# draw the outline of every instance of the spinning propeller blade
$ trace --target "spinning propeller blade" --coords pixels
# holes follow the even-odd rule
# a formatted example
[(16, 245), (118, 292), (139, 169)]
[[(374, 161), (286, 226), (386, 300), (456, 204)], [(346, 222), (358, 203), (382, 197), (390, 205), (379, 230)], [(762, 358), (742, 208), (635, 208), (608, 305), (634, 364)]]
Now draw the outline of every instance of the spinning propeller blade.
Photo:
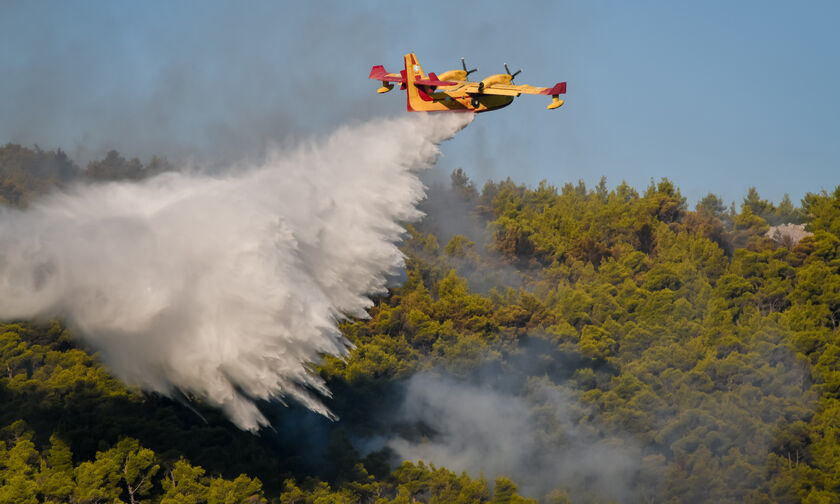
[(472, 73), (477, 71), (478, 69), (477, 67), (471, 70), (467, 70), (467, 67), (465, 63), (465, 60), (462, 56), (461, 60), (463, 69), (466, 73), (467, 77)]
[(521, 68), (514, 73), (512, 75), (508, 67), (508, 63), (504, 63), (504, 66), (506, 71), (508, 75), (511, 75), (511, 83), (516, 76), (517, 75), (522, 72), (522, 69)]

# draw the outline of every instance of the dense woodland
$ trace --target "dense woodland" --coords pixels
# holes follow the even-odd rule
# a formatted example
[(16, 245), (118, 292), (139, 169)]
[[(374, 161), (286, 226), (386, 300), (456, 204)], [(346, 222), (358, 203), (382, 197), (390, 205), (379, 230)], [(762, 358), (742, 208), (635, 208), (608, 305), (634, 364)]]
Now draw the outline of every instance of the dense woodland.
[[(172, 400), (124, 387), (60, 321), (10, 321), (0, 328), (0, 503), (72, 502), (77, 503), (372, 503), (665, 502), (840, 503), (840, 189), (808, 194), (797, 207), (788, 199), (772, 204), (751, 188), (739, 205), (728, 206), (712, 193), (691, 209), (671, 181), (653, 182), (641, 192), (623, 183), (611, 189), (605, 184), (525, 187), (508, 180), (475, 188), (460, 170), (452, 174), (452, 187), (432, 189), (423, 222), (406, 228), (407, 278), (376, 300), (369, 319), (342, 322), (342, 331), (355, 347), (345, 361), (329, 357), (317, 368), (335, 395), (327, 404), (342, 419), (332, 424), (293, 406), (261, 405), (276, 426), (254, 435), (235, 429), (219, 412), (188, 399)], [(506, 386), (534, 412), (541, 444), (559, 453), (570, 449), (568, 426), (543, 409), (544, 391), (558, 391), (575, 403), (574, 428), (588, 431), (595, 443), (628, 440), (638, 461), (622, 495), (610, 495), (584, 481), (558, 486), (545, 494), (522, 496), (515, 475), (464, 474), (420, 460), (401, 461), (387, 448), (364, 454), (355, 440), (401, 428), (403, 436), (435, 437), (420, 426), (394, 426), (386, 413), (399, 405), (401, 385), (420, 371), (485, 385), (489, 376), (506, 376)], [(126, 160), (115, 151), (81, 169), (62, 152), (8, 145), (0, 149), (0, 195), (6, 205), (24, 207), (44, 192), (83, 180), (136, 179), (170, 169), (166, 160)], [(766, 236), (771, 225), (802, 222), (810, 233), (799, 241), (786, 235)]]

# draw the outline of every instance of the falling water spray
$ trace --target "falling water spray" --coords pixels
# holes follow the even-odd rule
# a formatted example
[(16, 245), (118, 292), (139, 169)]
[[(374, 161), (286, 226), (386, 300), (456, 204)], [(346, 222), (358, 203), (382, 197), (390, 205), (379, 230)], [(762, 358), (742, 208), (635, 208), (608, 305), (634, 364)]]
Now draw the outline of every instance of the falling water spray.
[(402, 267), (404, 259), (397, 246), (404, 231), (399, 223), (422, 217), (415, 205), (424, 197), (424, 188), (415, 172), (430, 167), (439, 156), (438, 144), (471, 122), (472, 115), (452, 114), (435, 116), (420, 115), (341, 128), (329, 136), (289, 149), (270, 152), (265, 162), (223, 177), (170, 172), (139, 183), (115, 182), (75, 188), (46, 197), (25, 211), (5, 209), (0, 214), (0, 309), (1, 318), (61, 317), (101, 354), (110, 368), (127, 383), (161, 394), (185, 393), (222, 408), (239, 428), (254, 430), (267, 423), (254, 401), (291, 398), (324, 415), (331, 416), (318, 397), (329, 394), (322, 380), (308, 368), (324, 354), (344, 355), (349, 345), (336, 326), (344, 316), (364, 317), (371, 302), (369, 295), (385, 290), (386, 276)]

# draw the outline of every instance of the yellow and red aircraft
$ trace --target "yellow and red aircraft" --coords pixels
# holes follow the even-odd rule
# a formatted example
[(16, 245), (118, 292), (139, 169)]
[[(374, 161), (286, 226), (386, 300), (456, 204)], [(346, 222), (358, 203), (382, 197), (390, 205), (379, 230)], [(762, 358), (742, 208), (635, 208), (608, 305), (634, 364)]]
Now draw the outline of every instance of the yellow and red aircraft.
[(400, 89), (407, 91), (407, 111), (473, 111), (477, 113), (501, 108), (507, 106), (520, 94), (539, 94), (552, 96), (552, 101), (546, 108), (555, 109), (565, 104), (563, 100), (558, 95), (566, 93), (566, 82), (561, 82), (550, 88), (525, 85), (513, 85), (513, 78), (520, 73), (521, 69), (512, 74), (505, 63), (506, 74), (496, 74), (477, 82), (468, 81), (468, 75), (478, 69), (467, 70), (465, 59), (461, 58), (463, 70), (450, 70), (438, 76), (431, 72), (427, 76), (423, 71), (414, 53), (405, 55), (405, 69), (397, 73), (387, 73), (383, 65), (373, 66), (369, 78), (383, 82), (377, 93), (384, 93), (393, 89), (395, 81), (401, 83)]

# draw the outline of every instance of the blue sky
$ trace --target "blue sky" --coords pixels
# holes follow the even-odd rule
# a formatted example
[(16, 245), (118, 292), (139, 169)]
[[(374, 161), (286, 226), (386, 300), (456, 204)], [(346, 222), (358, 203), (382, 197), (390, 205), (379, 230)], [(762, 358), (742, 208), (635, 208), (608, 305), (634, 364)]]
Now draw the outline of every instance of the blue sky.
[(590, 186), (606, 175), (610, 188), (624, 180), (641, 190), (653, 179), (672, 178), (691, 203), (711, 191), (738, 203), (751, 185), (774, 202), (788, 192), (796, 203), (807, 191), (831, 190), (840, 183), (840, 64), (839, 2), (714, 1), (694, 2), (650, 1), (506, 2), (391, 2), (45, 2), (6, 1), (0, 4), (0, 141), (62, 148), (83, 162), (113, 148), (145, 160), (153, 154), (227, 161), (259, 154), (268, 143), (294, 141), (347, 124), (405, 113), (405, 98), (395, 92), (376, 96), (378, 84), (366, 78), (373, 64), (397, 71), (406, 52), (415, 51), (427, 72), (457, 68), (461, 56), (483, 76), (503, 71), (503, 62), (524, 70), (516, 82), (545, 86), (568, 81), (567, 105), (547, 112), (545, 97), (521, 96), (507, 109), (480, 115), (472, 125), (443, 147), (442, 172), (462, 166), (475, 181), (505, 178), (535, 186), (542, 178), (557, 186), (582, 179)]

